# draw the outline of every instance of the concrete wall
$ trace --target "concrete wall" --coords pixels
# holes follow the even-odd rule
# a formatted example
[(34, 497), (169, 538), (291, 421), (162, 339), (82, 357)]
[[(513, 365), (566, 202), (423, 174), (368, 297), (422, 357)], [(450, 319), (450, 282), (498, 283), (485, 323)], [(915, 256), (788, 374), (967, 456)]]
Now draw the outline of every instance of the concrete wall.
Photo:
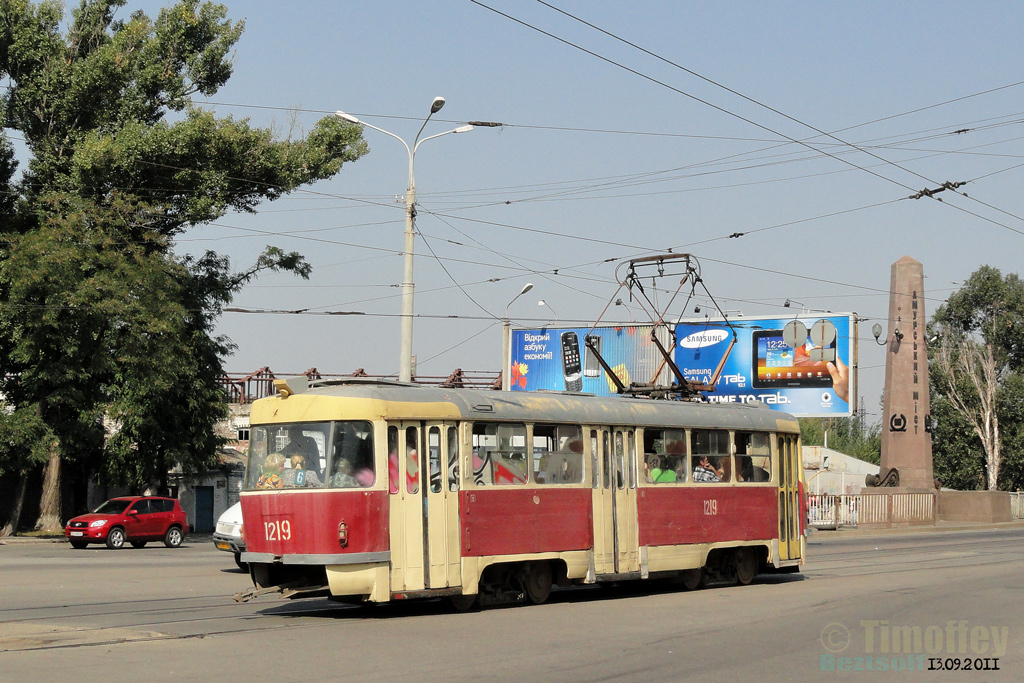
[(995, 491), (959, 491), (941, 490), (938, 496), (938, 520), (943, 521), (972, 522), (1008, 522), (1012, 520), (1011, 507), (1011, 496), (1009, 492)]
[(880, 467), (834, 450), (818, 446), (803, 446), (802, 451), (802, 460), (808, 493), (821, 495), (856, 494), (861, 492), (867, 474), (878, 474)]

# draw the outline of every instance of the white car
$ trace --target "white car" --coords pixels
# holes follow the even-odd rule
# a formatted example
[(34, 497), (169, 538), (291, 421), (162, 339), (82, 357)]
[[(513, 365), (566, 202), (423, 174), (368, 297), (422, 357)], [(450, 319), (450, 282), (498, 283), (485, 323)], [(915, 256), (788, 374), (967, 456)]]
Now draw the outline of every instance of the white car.
[(241, 568), (245, 569), (245, 565), (241, 560), (241, 553), (245, 551), (245, 543), (242, 535), (243, 525), (241, 503), (237, 502), (228, 509), (219, 517), (213, 537), (214, 544), (218, 549), (233, 553), (236, 564)]

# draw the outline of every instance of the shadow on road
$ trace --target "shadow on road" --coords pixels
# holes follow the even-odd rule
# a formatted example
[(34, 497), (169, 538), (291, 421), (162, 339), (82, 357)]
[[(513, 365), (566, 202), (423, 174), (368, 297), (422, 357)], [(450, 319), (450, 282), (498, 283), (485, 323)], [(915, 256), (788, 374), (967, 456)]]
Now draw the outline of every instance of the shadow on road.
[[(344, 619), (388, 619), (432, 616), (459, 613), (445, 598), (397, 600), (387, 603), (365, 603), (351, 604), (326, 598), (310, 598), (281, 603), (259, 610), (260, 614), (293, 617)], [(555, 587), (545, 605), (584, 603), (611, 600), (628, 600), (666, 594), (687, 592), (680, 584), (672, 581), (655, 579), (646, 581), (629, 581), (618, 583), (561, 588)], [(799, 573), (782, 574), (758, 574), (750, 585), (779, 585), (804, 581), (806, 577)], [(531, 607), (526, 601), (519, 601), (489, 605), (471, 611), (487, 611)], [(698, 591), (742, 590), (746, 587), (733, 584), (720, 584), (702, 588)], [(281, 599), (274, 596), (263, 596), (273, 599)]]

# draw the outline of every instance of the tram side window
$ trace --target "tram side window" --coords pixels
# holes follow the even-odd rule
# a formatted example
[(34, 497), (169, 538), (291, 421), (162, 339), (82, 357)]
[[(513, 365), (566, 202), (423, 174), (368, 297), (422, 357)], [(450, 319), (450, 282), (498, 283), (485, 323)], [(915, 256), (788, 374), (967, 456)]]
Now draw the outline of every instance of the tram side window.
[(737, 482), (767, 482), (771, 480), (771, 467), (770, 434), (758, 432), (736, 432), (735, 437), (736, 446), (735, 457), (737, 470), (736, 477)]
[(525, 424), (515, 423), (478, 423), (473, 424), (472, 438), (473, 460), (473, 475), (476, 485), (518, 485), (525, 484), (528, 478), (527, 444)]
[(362, 488), (372, 486), (376, 480), (374, 465), (373, 433), (372, 424), (367, 421), (347, 421), (334, 423), (333, 454), (328, 485), (333, 488)]
[(440, 492), (442, 487), (442, 469), (441, 436), (439, 427), (431, 427), (428, 431), (427, 442), (429, 474), (429, 488), (431, 492), (436, 493)]
[(628, 487), (634, 490), (637, 486), (636, 448), (635, 441), (635, 432), (631, 430), (626, 433), (627, 437), (626, 451), (628, 478)]
[(539, 484), (553, 484), (580, 483), (583, 479), (583, 452), (582, 429), (577, 425), (535, 425), (533, 431), (533, 456), (535, 481)]
[(621, 490), (625, 487), (624, 473), (625, 469), (624, 463), (625, 459), (624, 439), (623, 432), (618, 430), (614, 432), (615, 456), (615, 471), (617, 488)]
[(264, 426), (257, 426), (251, 428), (246, 476), (245, 486), (246, 490), (252, 490), (263, 487), (259, 485), (263, 472), (263, 468), (268, 455), (272, 452), (269, 447), (269, 437), (268, 428)]
[(397, 494), (399, 490), (399, 467), (398, 444), (399, 440), (398, 433), (398, 428), (394, 426), (389, 426), (387, 430), (388, 448), (389, 494)]
[(686, 481), (687, 472), (686, 439), (685, 431), (680, 429), (671, 429), (649, 428), (644, 430), (644, 479), (647, 483), (660, 484)]
[(449, 426), (447, 439), (448, 459), (448, 485), (450, 491), (458, 491), (460, 487), (459, 474), (458, 449), (458, 433), (457, 429)]
[(724, 430), (692, 430), (692, 451), (691, 458), (692, 480), (699, 483), (709, 483), (728, 482), (731, 478), (731, 463), (729, 445), (729, 432)]
[(407, 493), (411, 494), (415, 494), (419, 492), (420, 482), (420, 474), (418, 438), (418, 429), (415, 427), (406, 427), (405, 434), (406, 470)]

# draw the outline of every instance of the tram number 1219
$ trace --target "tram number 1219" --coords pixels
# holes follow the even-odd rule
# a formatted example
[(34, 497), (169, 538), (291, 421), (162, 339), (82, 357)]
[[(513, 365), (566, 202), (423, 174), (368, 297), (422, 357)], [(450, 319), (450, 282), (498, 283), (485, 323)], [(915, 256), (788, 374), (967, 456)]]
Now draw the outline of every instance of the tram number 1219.
[(703, 501), (703, 513), (706, 515), (717, 515), (717, 499), (709, 499)]
[(291, 526), (289, 520), (280, 520), (278, 521), (264, 522), (265, 534), (266, 541), (286, 541), (291, 539)]

